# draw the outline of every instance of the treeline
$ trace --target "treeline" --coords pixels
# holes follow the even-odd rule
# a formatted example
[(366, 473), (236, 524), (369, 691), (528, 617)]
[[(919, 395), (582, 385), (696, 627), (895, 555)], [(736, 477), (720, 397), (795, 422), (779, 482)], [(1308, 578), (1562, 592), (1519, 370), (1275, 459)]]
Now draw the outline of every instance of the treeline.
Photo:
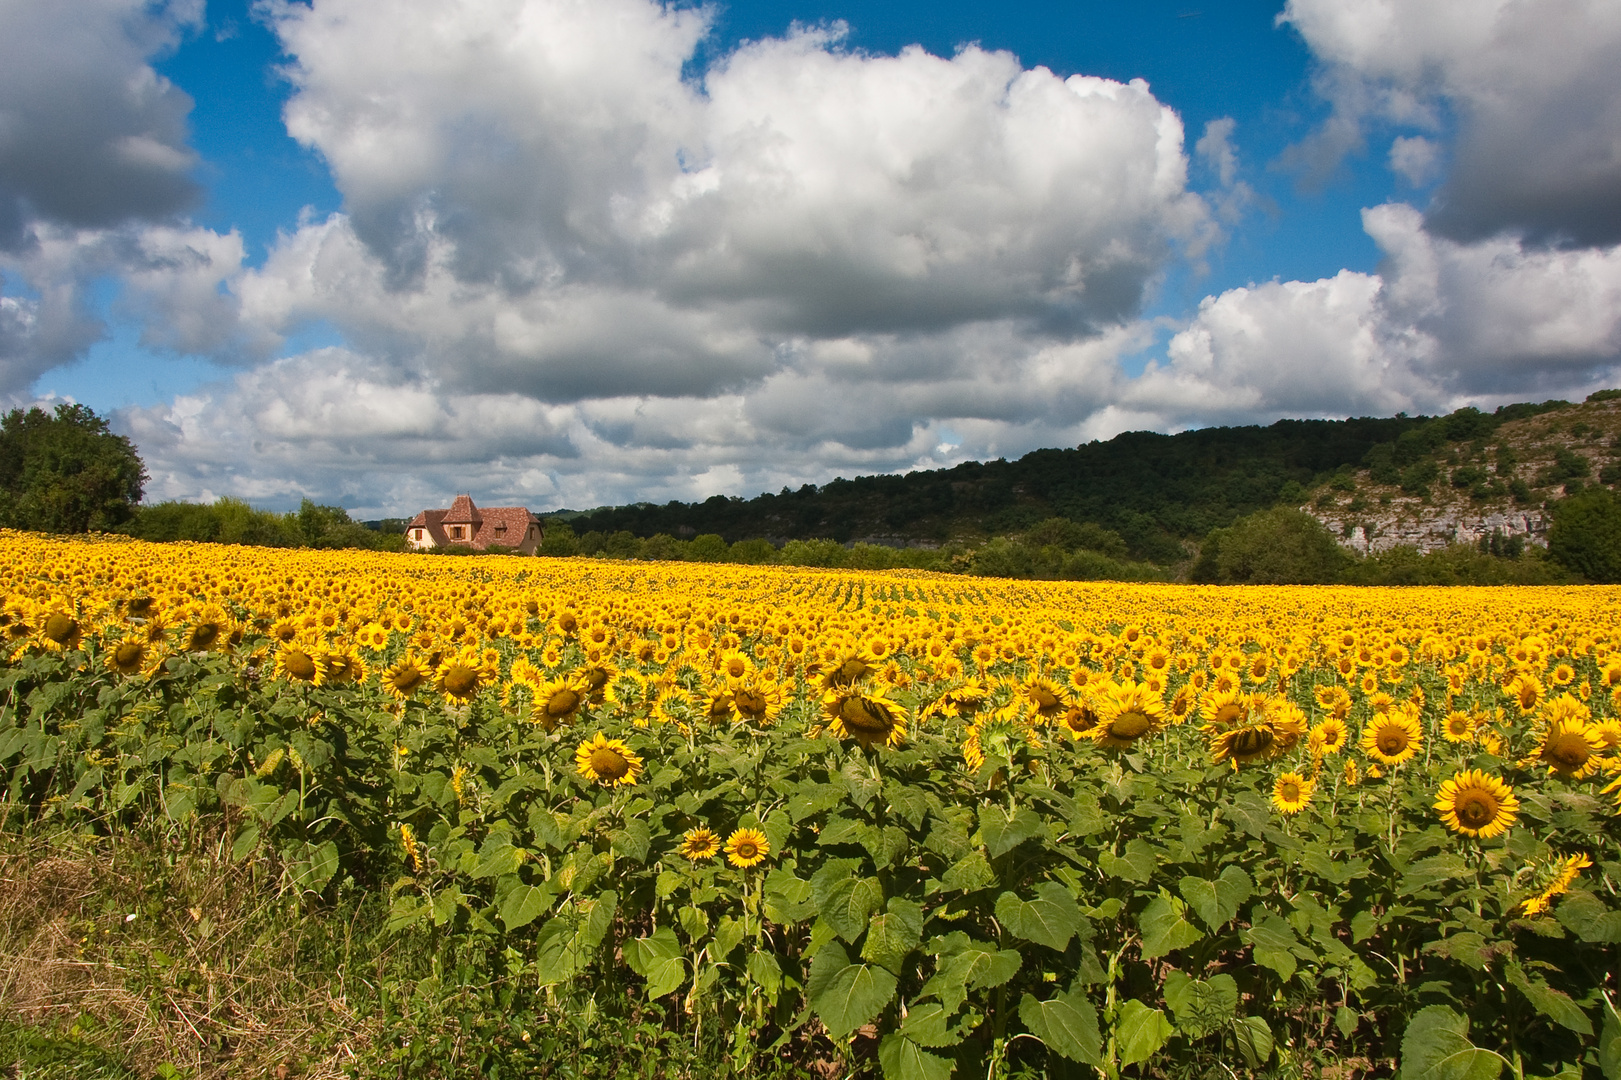
[(578, 534), (628, 532), (636, 537), (718, 535), (729, 543), (763, 537), (778, 542), (827, 538), (842, 542), (879, 538), (894, 542), (942, 544), (1022, 533), (1053, 517), (1094, 524), (1121, 537), (1128, 560), (1171, 564), (1186, 558), (1183, 541), (1196, 539), (1245, 515), (1286, 501), (1303, 502), (1308, 490), (1343, 467), (1359, 466), (1371, 450), (1429, 422), (1427, 418), (1283, 420), (1272, 425), (1200, 429), (1173, 435), (1133, 432), (1075, 448), (1037, 450), (1015, 461), (970, 462), (948, 469), (842, 479), (748, 499), (716, 496), (699, 503), (638, 504), (568, 516)]
[(136, 508), (132, 517), (112, 531), (153, 542), (192, 541), (277, 547), (342, 548), (399, 551), (405, 548), (403, 532), (382, 531), (352, 520), (345, 509), (304, 500), (297, 511), (282, 513), (256, 509), (244, 501), (223, 496), (210, 504), (169, 501)]

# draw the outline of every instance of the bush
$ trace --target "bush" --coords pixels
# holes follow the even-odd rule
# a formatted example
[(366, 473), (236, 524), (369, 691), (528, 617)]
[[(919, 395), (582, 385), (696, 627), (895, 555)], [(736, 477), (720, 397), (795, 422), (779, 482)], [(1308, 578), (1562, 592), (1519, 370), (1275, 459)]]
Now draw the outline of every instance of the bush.
[(0, 420), (0, 525), (46, 532), (68, 533), (111, 530), (134, 517), (147, 477), (142, 463), (128, 438), (112, 434), (106, 421), (84, 405), (62, 404), (51, 415), (38, 408), (12, 410)]
[(1243, 517), (1228, 528), (1210, 531), (1191, 573), (1192, 580), (1204, 583), (1239, 584), (1324, 584), (1336, 581), (1352, 560), (1322, 523), (1308, 513), (1287, 507), (1280, 507)]
[(1593, 582), (1604, 583), (1621, 583), (1621, 503), (1612, 492), (1602, 487), (1593, 487), (1555, 503), (1552, 508), (1552, 522), (1549, 533), (1549, 554), (1557, 562)]
[(546, 523), (538, 550), (539, 554), (552, 557), (568, 557), (580, 554), (580, 542), (572, 527), (566, 522), (555, 521)]

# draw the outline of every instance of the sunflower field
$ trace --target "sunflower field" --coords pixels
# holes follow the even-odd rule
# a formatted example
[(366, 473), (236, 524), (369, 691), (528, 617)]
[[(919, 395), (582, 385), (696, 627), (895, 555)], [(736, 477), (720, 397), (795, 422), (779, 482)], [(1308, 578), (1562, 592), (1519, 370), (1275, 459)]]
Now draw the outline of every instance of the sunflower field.
[(259, 866), (264, 890), (297, 896), (313, 913), (341, 887), (387, 897), (387, 934), (458, 945), (480, 965), (437, 978), (476, 978), (538, 1008), (617, 1010), (690, 1040), (717, 1039), (737, 1075), (786, 1058), (899, 1080), (981, 1076), (1392, 1075), (1432, 1078), (1621, 1075), (1621, 822), (1621, 590), (1610, 588), (1405, 589), (1096, 585), (734, 566), (372, 554), (48, 538), (4, 531), (0, 573), (0, 814), (113, 835), (140, 822), (218, 825), (233, 860)]

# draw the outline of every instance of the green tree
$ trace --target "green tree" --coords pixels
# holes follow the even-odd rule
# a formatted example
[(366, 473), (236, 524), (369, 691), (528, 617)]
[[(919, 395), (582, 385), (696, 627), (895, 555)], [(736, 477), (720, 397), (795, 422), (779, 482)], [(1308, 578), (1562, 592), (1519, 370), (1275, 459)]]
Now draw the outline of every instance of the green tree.
[(1553, 504), (1549, 537), (1549, 557), (1595, 583), (1621, 583), (1621, 502), (1607, 488), (1591, 487)]
[(538, 550), (540, 554), (553, 557), (566, 557), (580, 554), (579, 540), (573, 529), (568, 523), (560, 521), (550, 521), (545, 524), (542, 540)]
[(16, 408), (0, 419), (0, 525), (47, 532), (72, 533), (110, 529), (132, 518), (148, 477), (130, 439), (111, 433), (106, 421), (85, 405), (61, 404), (51, 415), (36, 407), (25, 411)]
[(1322, 584), (1335, 582), (1353, 561), (1322, 523), (1306, 512), (1280, 506), (1241, 518), (1228, 528), (1211, 530), (1190, 575), (1195, 582), (1230, 584)]

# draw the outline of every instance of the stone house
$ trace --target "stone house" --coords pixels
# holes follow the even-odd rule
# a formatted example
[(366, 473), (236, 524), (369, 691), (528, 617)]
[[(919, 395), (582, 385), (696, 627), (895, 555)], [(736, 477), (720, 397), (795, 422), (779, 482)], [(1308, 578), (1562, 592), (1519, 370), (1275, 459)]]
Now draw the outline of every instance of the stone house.
[(449, 509), (430, 509), (422, 511), (406, 525), (406, 542), (414, 551), (457, 546), (482, 551), (494, 545), (527, 554), (534, 554), (543, 536), (543, 525), (538, 517), (523, 507), (477, 507), (469, 495), (457, 495)]

